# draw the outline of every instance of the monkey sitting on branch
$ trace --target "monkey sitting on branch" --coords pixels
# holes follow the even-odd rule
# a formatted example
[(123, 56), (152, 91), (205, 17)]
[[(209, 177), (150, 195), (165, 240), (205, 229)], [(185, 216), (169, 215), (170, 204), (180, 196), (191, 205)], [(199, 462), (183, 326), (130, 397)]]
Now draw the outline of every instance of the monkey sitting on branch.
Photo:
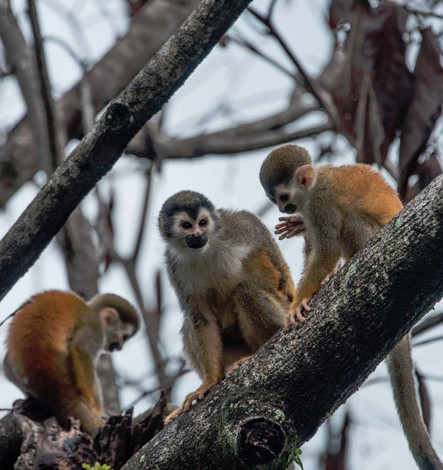
[(119, 296), (111, 294), (97, 295), (87, 302), (73, 292), (48, 291), (34, 296), (16, 311), (9, 329), (7, 340), (7, 354), (4, 361), (4, 369), (6, 376), (28, 396), (37, 400), (62, 423), (70, 416), (80, 419), (83, 430), (94, 436), (105, 422), (100, 382), (97, 376), (95, 366), (99, 353), (121, 350), (124, 344), (139, 329), (139, 321), (135, 308), (126, 300)]
[[(310, 249), (306, 257), (302, 277), (297, 286), (295, 302), (286, 322), (287, 327), (305, 320), (302, 311), (309, 312), (308, 302), (333, 273), (340, 258), (348, 260), (358, 251), (364, 248), (370, 238), (402, 210), (402, 204), (396, 193), (381, 176), (367, 165), (361, 164), (336, 167), (327, 166), (314, 168), (309, 153), (304, 149), (295, 145), (284, 145), (271, 152), (263, 163), (260, 172), (260, 181), (269, 199), (284, 213), (298, 213), (302, 217), (294, 216), (281, 219), (283, 223), (276, 225), (276, 233), (281, 235), (281, 239), (304, 233), (309, 241)], [(390, 353), (388, 365), (396, 405), (412, 454), (421, 470), (442, 470), (443, 466), (432, 445), (422, 418), (415, 391), (413, 367), (411, 356), (410, 336), (408, 333)]]
[(159, 228), (166, 245), (166, 264), (171, 283), (175, 290), (184, 313), (184, 323), (182, 329), (184, 348), (192, 366), (203, 380), (202, 386), (187, 396), (182, 406), (168, 417), (168, 422), (191, 407), (194, 401), (202, 400), (205, 394), (225, 377), (226, 371), (234, 369), (248, 358), (277, 331), (282, 327), (294, 301), (295, 291), (289, 269), (269, 231), (253, 214), (246, 211), (232, 211), (217, 209), (204, 195), (190, 191), (181, 191), (168, 199), (161, 209), (159, 217)]

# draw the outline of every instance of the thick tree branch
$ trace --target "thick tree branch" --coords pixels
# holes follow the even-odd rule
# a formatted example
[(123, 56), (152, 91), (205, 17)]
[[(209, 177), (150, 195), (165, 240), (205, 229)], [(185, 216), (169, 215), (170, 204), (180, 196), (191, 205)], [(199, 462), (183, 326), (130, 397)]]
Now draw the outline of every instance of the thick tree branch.
[[(127, 35), (120, 39), (112, 49), (96, 64), (92, 68), (84, 78), (90, 85), (95, 111), (99, 111), (113, 99), (129, 82), (178, 27), (198, 4), (198, 0), (182, 0), (178, 3), (167, 0), (152, 0), (139, 10)], [(35, 68), (31, 67), (32, 51), (25, 43), (18, 26), (14, 29), (16, 21), (9, 8), (6, 0), (0, 0), (0, 35), (5, 43), (9, 60), (13, 63), (20, 86), (28, 105), (28, 115), (10, 132), (6, 143), (0, 147), (0, 207), (3, 207), (16, 190), (31, 179), (49, 155), (48, 147), (42, 147), (47, 141), (40, 142), (34, 139), (33, 129), (45, 123), (41, 113), (45, 110), (41, 104), (37, 107), (31, 107), (33, 96), (39, 97), (39, 84), (36, 76), (28, 78)], [(57, 102), (57, 108), (68, 139), (83, 137), (81, 95), (81, 82), (75, 86)], [(12, 42), (6, 42), (9, 36)]]
[(227, 155), (260, 149), (318, 135), (324, 132), (333, 131), (333, 126), (330, 122), (326, 122), (302, 129), (291, 131), (280, 129), (265, 130), (261, 133), (243, 135), (240, 133), (228, 139), (229, 131), (220, 131), (219, 135), (204, 135), (193, 137), (186, 139), (170, 139), (169, 141), (159, 143), (156, 147), (159, 151), (160, 156), (167, 156), (172, 159), (191, 158), (201, 157), (206, 154), (216, 154), (225, 156)]
[(443, 296), (443, 176), (440, 176), (372, 239), (368, 246), (341, 269), (311, 301), (311, 311), (305, 323), (287, 333), (278, 333), (248, 361), (208, 395), (205, 400), (171, 424), (124, 466), (125, 470), (179, 468), (244, 469), (263, 463), (263, 468), (284, 469), (296, 449), (313, 436), (318, 428), (362, 383), (399, 340)]
[(251, 0), (204, 0), (177, 32), (141, 71), (121, 94), (110, 105), (100, 120), (57, 170), (5, 237), (0, 243), (0, 299), (35, 261), (41, 252), (66, 221), (69, 215), (98, 180), (110, 170), (130, 140), (146, 121), (153, 116), (183, 83), (247, 6)]

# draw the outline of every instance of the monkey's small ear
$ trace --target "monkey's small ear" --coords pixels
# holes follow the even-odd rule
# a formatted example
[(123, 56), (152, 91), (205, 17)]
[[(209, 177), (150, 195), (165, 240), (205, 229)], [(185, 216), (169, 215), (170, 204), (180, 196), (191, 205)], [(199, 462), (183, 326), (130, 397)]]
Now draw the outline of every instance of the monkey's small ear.
[(119, 320), (119, 314), (114, 308), (108, 307), (104, 307), (100, 312), (100, 318), (102, 323), (104, 327), (108, 327), (115, 323)]
[(303, 186), (309, 188), (312, 186), (315, 176), (315, 171), (312, 165), (304, 165), (297, 169), (296, 174), (297, 181)]

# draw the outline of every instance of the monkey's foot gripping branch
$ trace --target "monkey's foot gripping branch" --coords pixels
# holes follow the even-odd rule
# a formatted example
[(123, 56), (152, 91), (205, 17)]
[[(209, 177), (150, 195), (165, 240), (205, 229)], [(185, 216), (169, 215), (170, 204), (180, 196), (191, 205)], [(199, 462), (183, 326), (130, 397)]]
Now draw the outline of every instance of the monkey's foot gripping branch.
[(302, 299), (298, 305), (289, 313), (287, 317), (285, 326), (283, 331), (289, 331), (291, 326), (298, 326), (306, 320), (305, 316), (302, 315), (302, 310), (308, 313), (311, 309), (308, 303), (312, 297), (307, 297)]
[(325, 276), (321, 282), (321, 286), (322, 286), (326, 285), (334, 274), (336, 274), (337, 270), (337, 268), (332, 271), (332, 272)]
[(214, 386), (221, 382), (222, 379), (214, 381), (208, 382), (204, 382), (197, 390), (187, 395), (183, 404), (181, 407), (175, 410), (166, 417), (165, 422), (165, 426), (171, 422), (177, 418), (177, 417), (185, 412), (189, 411), (194, 404), (202, 400), (209, 392)]
[(231, 373), (235, 370), (239, 368), (242, 364), (248, 360), (252, 355), (248, 355), (246, 356), (245, 356), (236, 361), (229, 366), (226, 371), (226, 374), (230, 374)]

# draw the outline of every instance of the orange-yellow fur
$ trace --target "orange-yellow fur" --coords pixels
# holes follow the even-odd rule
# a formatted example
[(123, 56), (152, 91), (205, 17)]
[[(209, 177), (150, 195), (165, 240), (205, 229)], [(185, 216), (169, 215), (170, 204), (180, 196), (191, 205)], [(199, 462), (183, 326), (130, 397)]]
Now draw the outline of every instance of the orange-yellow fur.
[(299, 306), (303, 300), (307, 301), (321, 288), (321, 282), (333, 272), (340, 257), (348, 259), (364, 246), (369, 238), (401, 210), (402, 205), (394, 190), (386, 183), (382, 176), (365, 164), (336, 167), (321, 167), (316, 170), (315, 179), (312, 187), (307, 189), (307, 204), (300, 210), (306, 223), (308, 237), (312, 243), (312, 249), (306, 261), (305, 269), (297, 290), (295, 305)]
[[(10, 326), (7, 342), (8, 351), (5, 360), (5, 373), (25, 394), (33, 397), (39, 401), (59, 419), (63, 421), (69, 416), (80, 418), (83, 428), (93, 435), (103, 423), (103, 409), (100, 386), (95, 371), (95, 361), (99, 351), (105, 349), (111, 341), (122, 343), (137, 330), (138, 322), (135, 312), (130, 304), (120, 297), (108, 295), (95, 297), (89, 304), (73, 292), (49, 291), (34, 296), (17, 311)], [(112, 308), (119, 314), (119, 319), (114, 318), (112, 325), (103, 324), (102, 314), (107, 315)], [(126, 316), (121, 317), (120, 312), (123, 308)], [(127, 331), (124, 338), (120, 337), (122, 331)]]
[[(340, 256), (348, 260), (358, 251), (364, 248), (371, 236), (401, 211), (402, 205), (396, 193), (379, 174), (366, 165), (352, 165), (337, 167), (313, 167), (307, 150), (294, 145), (285, 145), (274, 150), (263, 163), (260, 173), (260, 179), (266, 193), (273, 203), (277, 204), (281, 212), (301, 214), (310, 248), (306, 257), (304, 272), (296, 290), (295, 307), (288, 316), (287, 325), (305, 320), (300, 309), (309, 310), (308, 300), (320, 289), (323, 282), (333, 274)], [(421, 470), (443, 470), (443, 465), (433, 448), (422, 418), (415, 391), (413, 368), (410, 350), (410, 338), (407, 334), (390, 353), (388, 365), (394, 397), (401, 422), (412, 453)], [(276, 232), (284, 239), (300, 233), (300, 221), (296, 217), (287, 219), (276, 227)]]

